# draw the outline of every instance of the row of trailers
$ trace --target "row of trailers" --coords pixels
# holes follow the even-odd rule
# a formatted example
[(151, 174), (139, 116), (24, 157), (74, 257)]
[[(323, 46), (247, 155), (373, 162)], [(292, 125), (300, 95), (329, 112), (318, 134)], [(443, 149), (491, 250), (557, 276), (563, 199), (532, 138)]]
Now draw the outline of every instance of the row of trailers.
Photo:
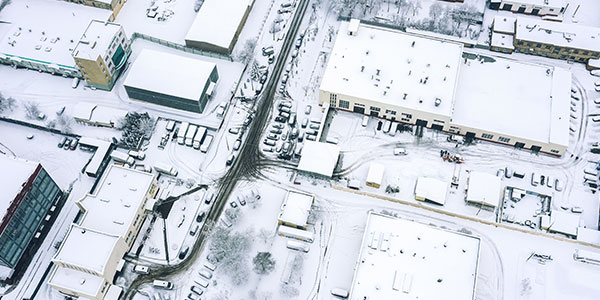
[(183, 122), (179, 128), (177, 132), (176, 130), (177, 142), (178, 144), (188, 146), (198, 150), (204, 144), (209, 145), (212, 140), (212, 136), (208, 136), (210, 140), (207, 140), (207, 130), (205, 127), (188, 123), (189, 122)]

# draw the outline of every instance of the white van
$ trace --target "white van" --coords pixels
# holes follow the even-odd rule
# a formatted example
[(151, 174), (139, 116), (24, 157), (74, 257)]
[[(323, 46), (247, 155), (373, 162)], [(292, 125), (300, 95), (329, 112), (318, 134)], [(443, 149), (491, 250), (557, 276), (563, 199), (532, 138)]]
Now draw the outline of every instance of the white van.
[(158, 288), (169, 289), (173, 289), (174, 286), (172, 282), (161, 280), (154, 280), (153, 282), (153, 286)]
[(407, 155), (407, 152), (405, 148), (398, 147), (393, 150), (393, 154), (396, 155)]

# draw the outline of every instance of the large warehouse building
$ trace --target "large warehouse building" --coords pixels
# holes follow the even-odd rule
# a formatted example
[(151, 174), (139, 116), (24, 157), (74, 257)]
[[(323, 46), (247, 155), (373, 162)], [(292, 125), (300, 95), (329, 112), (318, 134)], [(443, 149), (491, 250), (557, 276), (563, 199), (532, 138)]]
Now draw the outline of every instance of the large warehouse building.
[(369, 212), (358, 259), (356, 265), (349, 300), (378, 299), (437, 299), (470, 300), (475, 299), (475, 293), (479, 261), (480, 239), (473, 236), (428, 225), (376, 213)]
[[(557, 68), (519, 62), (498, 57), (487, 57), (464, 52), (462, 44), (450, 41), (369, 25), (350, 26), (350, 22), (343, 22), (333, 50), (320, 86), (319, 104), (328, 103), (335, 108), (463, 135), (541, 152), (561, 155), (567, 150), (569, 139), (569, 96), (571, 80), (570, 72)], [(504, 121), (509, 114), (512, 122)], [(537, 111), (534, 117), (530, 111)]]
[(203, 50), (225, 54), (231, 54), (239, 35), (254, 4), (254, 0), (205, 0), (201, 7), (185, 38), (186, 46)]
[(126, 92), (130, 98), (151, 103), (199, 113), (203, 112), (207, 102), (214, 92), (219, 77), (215, 63), (152, 50), (144, 49), (137, 57), (128, 73), (124, 84)]
[(155, 197), (157, 188), (156, 176), (152, 174), (115, 165), (111, 165), (100, 182), (95, 193), (87, 195), (76, 203), (84, 214), (77, 223), (72, 224), (71, 228), (53, 260), (55, 266), (49, 277), (48, 284), (64, 294), (87, 299), (109, 299), (108, 295), (119, 295), (119, 288), (111, 285), (121, 260), (132, 245), (145, 218), (145, 208), (148, 201)]
[(0, 155), (0, 214), (0, 280), (7, 280), (25, 269), (43, 240), (43, 236), (50, 227), (49, 223), (59, 211), (62, 193), (61, 189), (42, 166), (38, 163), (11, 157)]

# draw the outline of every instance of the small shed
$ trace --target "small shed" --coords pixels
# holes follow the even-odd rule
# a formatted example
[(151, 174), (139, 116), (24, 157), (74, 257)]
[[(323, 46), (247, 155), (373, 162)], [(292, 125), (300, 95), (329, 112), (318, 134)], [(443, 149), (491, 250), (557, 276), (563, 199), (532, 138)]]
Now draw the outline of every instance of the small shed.
[(369, 169), (368, 174), (366, 180), (366, 185), (369, 186), (376, 188), (380, 188), (383, 179), (384, 173), (385, 168), (384, 165), (377, 163), (371, 163)]

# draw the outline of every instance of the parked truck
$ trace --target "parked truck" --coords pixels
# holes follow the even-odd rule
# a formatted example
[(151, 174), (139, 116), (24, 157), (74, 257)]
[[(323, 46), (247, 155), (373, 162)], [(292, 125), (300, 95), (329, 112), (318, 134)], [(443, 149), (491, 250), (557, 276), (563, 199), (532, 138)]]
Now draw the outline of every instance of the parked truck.
[(170, 165), (165, 163), (159, 162), (154, 165), (154, 168), (157, 172), (172, 176), (177, 176), (178, 172), (177, 169)]
[(131, 166), (133, 165), (135, 161), (134, 160), (131, 156), (126, 153), (114, 150), (115, 151), (112, 151), (110, 155), (112, 159), (118, 162), (120, 162), (128, 165)]
[(205, 127), (200, 126), (194, 137), (193, 142), (193, 148), (197, 150), (201, 148), (200, 147), (204, 141), (206, 135), (206, 131), (207, 131)]
[(185, 144), (185, 140), (189, 125), (189, 123), (187, 122), (182, 122), (182, 123), (177, 133), (177, 140), (178, 144), (183, 145)]
[(195, 125), (189, 125), (185, 138), (185, 145), (191, 147), (193, 144), (194, 137), (196, 133), (198, 127)]

